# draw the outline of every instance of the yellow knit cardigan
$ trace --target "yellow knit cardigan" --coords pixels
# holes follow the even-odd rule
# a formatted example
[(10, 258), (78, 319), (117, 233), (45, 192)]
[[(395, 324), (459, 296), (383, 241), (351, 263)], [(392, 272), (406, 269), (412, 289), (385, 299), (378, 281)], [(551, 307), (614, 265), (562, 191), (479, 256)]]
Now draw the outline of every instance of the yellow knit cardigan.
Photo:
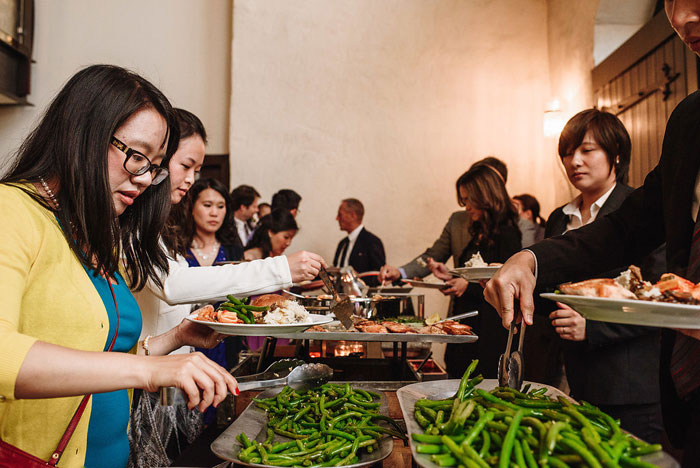
[[(81, 350), (102, 351), (107, 338), (109, 325), (108, 316), (100, 297), (82, 266), (69, 247), (53, 214), (44, 208), (17, 187), (0, 184), (0, 439), (47, 461), (57, 445), (81, 399), (77, 397), (27, 400), (16, 400), (14, 396), (15, 382), (20, 368), (31, 346), (38, 340)], [(91, 406), (89, 403), (59, 463), (62, 468), (79, 467), (84, 463)]]

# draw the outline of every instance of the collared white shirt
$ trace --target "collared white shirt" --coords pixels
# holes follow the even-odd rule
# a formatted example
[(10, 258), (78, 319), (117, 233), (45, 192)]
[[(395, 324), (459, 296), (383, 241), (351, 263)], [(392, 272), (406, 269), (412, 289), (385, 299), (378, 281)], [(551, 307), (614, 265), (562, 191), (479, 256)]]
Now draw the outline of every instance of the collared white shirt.
[(352, 251), (359, 235), (364, 226), (362, 224), (356, 228), (348, 234), (349, 243), (347, 247), (345, 258), (340, 267), (348, 266), (349, 262), (349, 258)]
[(244, 247), (248, 242), (251, 230), (247, 222), (239, 219), (234, 216), (234, 219), (238, 235)]
[(585, 224), (589, 224), (595, 220), (602, 207), (609, 197), (616, 185), (615, 183), (610, 189), (593, 203), (590, 208), (590, 219), (585, 223), (583, 223), (579, 206), (581, 205), (582, 199), (582, 195), (580, 195), (562, 208), (563, 213), (568, 216), (569, 222), (567, 223), (566, 232), (580, 228)]

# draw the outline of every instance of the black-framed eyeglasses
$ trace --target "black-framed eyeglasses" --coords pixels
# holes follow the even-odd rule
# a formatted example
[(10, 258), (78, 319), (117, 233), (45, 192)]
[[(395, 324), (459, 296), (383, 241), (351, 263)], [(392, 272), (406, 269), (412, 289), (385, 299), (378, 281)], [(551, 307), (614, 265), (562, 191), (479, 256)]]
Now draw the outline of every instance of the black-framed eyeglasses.
[(144, 154), (129, 147), (117, 138), (112, 135), (111, 144), (125, 154), (126, 158), (123, 165), (125, 170), (131, 174), (137, 176), (143, 175), (150, 170), (152, 178), (151, 185), (157, 185), (167, 178), (169, 174), (169, 170), (165, 167), (152, 164), (148, 158)]

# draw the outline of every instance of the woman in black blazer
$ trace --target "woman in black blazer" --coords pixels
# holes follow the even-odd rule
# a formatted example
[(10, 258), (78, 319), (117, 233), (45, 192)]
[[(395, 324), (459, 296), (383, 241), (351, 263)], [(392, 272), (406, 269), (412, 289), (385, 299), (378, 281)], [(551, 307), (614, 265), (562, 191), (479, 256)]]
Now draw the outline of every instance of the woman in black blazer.
[[(650, 442), (659, 442), (663, 431), (660, 410), (659, 369), (659, 354), (660, 334), (657, 328), (611, 324), (587, 320), (568, 306), (539, 301), (537, 315), (547, 314), (552, 324), (548, 328), (551, 339), (547, 356), (548, 368), (551, 373), (558, 355), (562, 354), (568, 383), (574, 398), (587, 401), (602, 408), (614, 417), (621, 419), (622, 427)], [(633, 189), (624, 184), (628, 171), (631, 145), (628, 133), (618, 118), (611, 114), (590, 108), (574, 116), (563, 129), (559, 142), (559, 152), (569, 180), (582, 193), (571, 202), (555, 210), (550, 216), (545, 228), (545, 238), (554, 237), (587, 224), (617, 209)], [(645, 277), (658, 276), (662, 271), (645, 271)], [(615, 277), (621, 271), (617, 270), (599, 276)]]
[[(455, 263), (460, 267), (478, 251), (486, 263), (504, 262), (521, 248), (521, 236), (518, 226), (518, 215), (507, 193), (503, 180), (498, 172), (491, 166), (483, 164), (472, 168), (461, 176), (456, 183), (459, 205), (464, 206), (471, 219), (469, 230), (472, 238)], [(487, 378), (496, 378), (499, 357), (505, 348), (508, 333), (502, 326), (497, 314), (483, 299), (483, 289), (478, 283), (469, 283), (461, 278), (453, 279), (445, 264), (428, 259), (428, 265), (435, 276), (449, 282), (451, 286), (444, 292), (455, 297), (453, 313), (457, 314), (478, 309), (480, 314), (469, 322), (480, 339), (475, 343), (457, 345), (451, 344), (447, 346), (445, 357), (448, 373), (451, 378), (460, 378), (473, 359), (479, 359), (477, 370)]]

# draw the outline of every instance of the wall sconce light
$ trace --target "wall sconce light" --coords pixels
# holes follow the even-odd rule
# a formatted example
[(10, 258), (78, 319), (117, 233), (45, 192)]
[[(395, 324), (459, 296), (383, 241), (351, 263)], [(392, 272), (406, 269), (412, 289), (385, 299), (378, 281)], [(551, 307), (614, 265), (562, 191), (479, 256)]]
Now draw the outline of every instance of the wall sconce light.
[(543, 125), (543, 130), (545, 138), (554, 138), (558, 137), (566, 123), (564, 117), (559, 100), (558, 99), (554, 99), (547, 104), (544, 112)]

